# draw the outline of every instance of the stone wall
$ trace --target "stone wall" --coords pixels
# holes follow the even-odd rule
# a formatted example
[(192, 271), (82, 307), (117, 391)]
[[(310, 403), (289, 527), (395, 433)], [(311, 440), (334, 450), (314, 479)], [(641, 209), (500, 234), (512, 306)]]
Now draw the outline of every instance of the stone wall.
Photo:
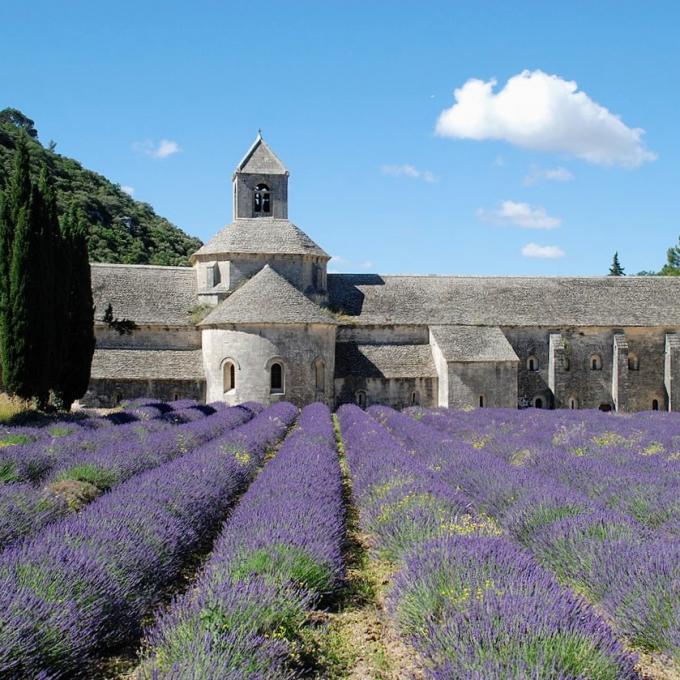
[(335, 407), (345, 403), (359, 403), (362, 393), (366, 399), (362, 406), (369, 406), (373, 404), (380, 404), (399, 409), (414, 405), (414, 401), (426, 407), (432, 407), (437, 405), (437, 378), (366, 378), (352, 376), (335, 379)]
[[(335, 326), (299, 324), (279, 325), (259, 324), (217, 329), (207, 329), (203, 331), (203, 357), (207, 383), (207, 397), (209, 401), (223, 400), (231, 404), (252, 400), (267, 404), (282, 400), (290, 401), (300, 406), (316, 401), (322, 401), (333, 404), (333, 381), (335, 358)], [(284, 368), (284, 390), (280, 393), (272, 393), (270, 386), (270, 368), (273, 361), (280, 361)], [(233, 362), (235, 367), (235, 388), (225, 393), (223, 389), (223, 367), (226, 360)], [(320, 358), (324, 363), (323, 390), (317, 390), (314, 361)]]
[(337, 334), (338, 342), (355, 342), (359, 344), (429, 344), (429, 330), (427, 326), (419, 325), (408, 325), (352, 326), (339, 326)]
[(187, 349), (201, 349), (201, 331), (192, 326), (175, 327), (171, 326), (140, 326), (130, 334), (123, 335), (103, 324), (95, 324), (96, 347), (104, 349), (175, 349), (180, 350)]
[[(494, 408), (515, 408), (517, 404), (517, 362), (448, 362), (449, 408), (475, 408), (480, 406)], [(479, 402), (481, 396), (484, 402)]]
[(110, 379), (91, 379), (87, 392), (79, 401), (81, 405), (94, 408), (111, 408), (116, 406), (123, 400), (145, 397), (156, 398), (163, 401), (174, 401), (180, 399), (194, 399), (202, 402), (206, 401), (205, 381), (188, 381), (158, 380), (154, 381), (142, 380), (119, 380), (112, 378)]

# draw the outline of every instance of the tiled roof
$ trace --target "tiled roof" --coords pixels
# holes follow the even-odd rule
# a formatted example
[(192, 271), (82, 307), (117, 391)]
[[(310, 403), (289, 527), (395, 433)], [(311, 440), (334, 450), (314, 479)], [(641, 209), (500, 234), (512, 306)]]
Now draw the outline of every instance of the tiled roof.
[(237, 167), (237, 172), (256, 174), (287, 174), (287, 170), (281, 161), (261, 137), (259, 134), (255, 141)]
[(101, 320), (108, 304), (112, 305), (114, 317), (129, 319), (139, 324), (190, 325), (189, 310), (197, 305), (196, 272), (190, 267), (169, 267), (137, 265), (92, 264), (91, 269), (93, 295), (96, 308), (96, 319)]
[(351, 274), (329, 274), (328, 283), (331, 308), (352, 317), (357, 324), (397, 324), (519, 326), (621, 326), (680, 326), (680, 277), (482, 277), (390, 276)]
[(95, 349), (91, 373), (91, 379), (152, 380), (205, 380), (201, 350), (166, 350), (110, 349)]
[(211, 255), (235, 253), (250, 254), (279, 254), (308, 255), (329, 258), (328, 254), (322, 249), (298, 227), (288, 220), (268, 217), (259, 218), (239, 218), (216, 234), (212, 239), (198, 250), (194, 255)]
[(300, 323), (309, 323), (335, 325), (336, 323), (332, 316), (308, 298), (268, 265), (266, 266), (224, 300), (202, 320), (199, 326), (210, 326), (228, 323), (277, 323), (281, 324)]
[(500, 329), (496, 327), (480, 326), (431, 326), (430, 330), (446, 361), (455, 362), (510, 361), (518, 361), (518, 358), (512, 347)]
[(437, 375), (429, 345), (383, 344), (359, 344), (352, 342), (336, 343), (336, 350), (335, 373), (336, 377), (360, 376), (364, 377), (391, 378), (434, 377)]

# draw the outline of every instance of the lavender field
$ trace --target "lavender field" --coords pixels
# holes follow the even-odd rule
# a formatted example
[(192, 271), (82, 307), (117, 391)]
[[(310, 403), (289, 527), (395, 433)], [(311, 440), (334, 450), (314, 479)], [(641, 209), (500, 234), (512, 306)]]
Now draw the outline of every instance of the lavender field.
[(406, 409), (342, 407), (334, 415), (321, 403), (299, 409), (283, 401), (270, 407), (138, 400), (107, 416), (0, 430), (0, 678), (223, 679), (315, 678), (608, 679), (680, 678), (680, 417), (666, 412), (617, 415), (583, 411)]

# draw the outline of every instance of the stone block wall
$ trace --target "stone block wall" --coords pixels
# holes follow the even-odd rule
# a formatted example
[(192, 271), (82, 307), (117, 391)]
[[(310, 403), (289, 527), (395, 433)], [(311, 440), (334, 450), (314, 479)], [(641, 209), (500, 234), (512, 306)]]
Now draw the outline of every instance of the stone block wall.
[(79, 400), (82, 406), (94, 408), (112, 408), (118, 405), (123, 400), (145, 397), (156, 398), (163, 401), (173, 401), (181, 399), (194, 399), (202, 402), (206, 401), (205, 381), (149, 380), (119, 380), (112, 378), (110, 379), (95, 379), (91, 380), (87, 393)]
[(366, 378), (351, 376), (343, 378), (335, 378), (335, 407), (345, 403), (359, 403), (359, 394), (363, 393), (365, 397), (365, 406), (376, 404), (386, 405), (396, 409), (400, 409), (414, 405), (414, 395), (416, 402), (425, 407), (432, 407), (437, 405), (437, 378)]

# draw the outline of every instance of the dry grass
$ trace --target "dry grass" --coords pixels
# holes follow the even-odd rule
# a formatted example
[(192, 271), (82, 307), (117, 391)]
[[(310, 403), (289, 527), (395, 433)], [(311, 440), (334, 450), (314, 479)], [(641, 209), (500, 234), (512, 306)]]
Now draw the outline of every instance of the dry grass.
[(29, 417), (35, 413), (35, 409), (33, 405), (30, 401), (24, 400), (17, 397), (11, 396), (4, 393), (0, 393), (0, 424), (8, 425), (13, 424), (17, 424), (25, 418)]

